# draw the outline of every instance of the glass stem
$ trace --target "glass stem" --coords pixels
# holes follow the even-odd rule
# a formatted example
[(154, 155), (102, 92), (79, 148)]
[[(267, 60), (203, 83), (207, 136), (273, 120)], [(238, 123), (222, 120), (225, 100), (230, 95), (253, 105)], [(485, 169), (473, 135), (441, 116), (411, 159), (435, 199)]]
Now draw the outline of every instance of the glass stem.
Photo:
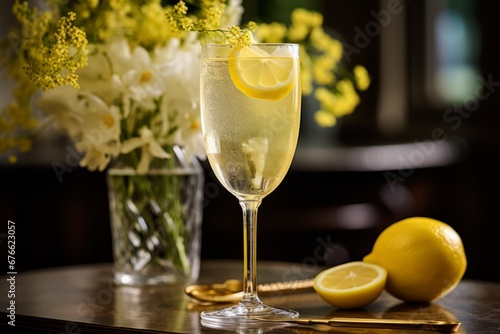
[(260, 200), (239, 200), (243, 211), (244, 248), (243, 279), (244, 286), (243, 287), (244, 295), (242, 301), (242, 303), (249, 305), (255, 303), (260, 304), (257, 294), (257, 287), (256, 283), (257, 271), (256, 246), (257, 242), (257, 216), (258, 208), (262, 201)]

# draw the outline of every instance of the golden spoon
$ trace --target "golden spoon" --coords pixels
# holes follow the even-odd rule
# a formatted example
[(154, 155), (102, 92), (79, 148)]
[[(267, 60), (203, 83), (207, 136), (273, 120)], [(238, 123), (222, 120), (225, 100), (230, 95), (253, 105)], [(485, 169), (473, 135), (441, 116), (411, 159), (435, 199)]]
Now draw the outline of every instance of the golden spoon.
[[(231, 303), (240, 301), (243, 296), (243, 284), (241, 281), (234, 279), (230, 279), (221, 284), (200, 284), (190, 285), (185, 288), (185, 293), (192, 298), (202, 302), (223, 303)], [(301, 280), (285, 282), (280, 282), (265, 284), (261, 284), (257, 285), (257, 290), (260, 295), (272, 294), (289, 292), (311, 290), (313, 286), (313, 279), (304, 279), (306, 280)]]

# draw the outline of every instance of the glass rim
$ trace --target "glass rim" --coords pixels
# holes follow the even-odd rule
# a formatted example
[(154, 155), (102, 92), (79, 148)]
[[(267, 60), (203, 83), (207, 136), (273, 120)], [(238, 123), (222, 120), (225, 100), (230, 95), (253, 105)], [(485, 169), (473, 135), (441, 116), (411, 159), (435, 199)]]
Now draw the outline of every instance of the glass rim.
[[(256, 42), (254, 43), (250, 43), (249, 46), (271, 46), (269, 47), (276, 46), (290, 46), (299, 47), (299, 43), (293, 43), (287, 42), (281, 43), (271, 42), (273, 43), (260, 42)], [(218, 44), (215, 43), (211, 44), (201, 44), (202, 47), (237, 47), (233, 44)]]

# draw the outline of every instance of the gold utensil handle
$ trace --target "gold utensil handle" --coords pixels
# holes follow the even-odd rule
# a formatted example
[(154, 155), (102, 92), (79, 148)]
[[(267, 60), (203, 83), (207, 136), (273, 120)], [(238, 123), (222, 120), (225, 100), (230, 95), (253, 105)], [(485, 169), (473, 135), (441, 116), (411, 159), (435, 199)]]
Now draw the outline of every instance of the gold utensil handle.
[(453, 333), (457, 332), (461, 324), (460, 322), (450, 321), (420, 320), (389, 319), (363, 318), (345, 318), (335, 317), (328, 319), (302, 318), (294, 318), (290, 319), (286, 318), (278, 319), (255, 319), (257, 320), (292, 323), (304, 325), (327, 325), (331, 327), (371, 328), (372, 329), (400, 329), (428, 331), (435, 331), (445, 333)]
[(435, 331), (453, 333), (457, 331), (460, 325), (460, 322), (447, 321), (425, 320), (416, 320), (394, 319), (369, 319), (357, 318), (330, 318), (328, 324), (333, 327), (338, 326), (347, 327), (345, 326), (357, 327), (385, 329), (412, 329), (430, 331)]
[(257, 287), (257, 291), (261, 294), (269, 294), (279, 292), (297, 292), (309, 290), (313, 288), (313, 279), (305, 279), (303, 280), (297, 280), (293, 281), (279, 282), (263, 284), (259, 284)]

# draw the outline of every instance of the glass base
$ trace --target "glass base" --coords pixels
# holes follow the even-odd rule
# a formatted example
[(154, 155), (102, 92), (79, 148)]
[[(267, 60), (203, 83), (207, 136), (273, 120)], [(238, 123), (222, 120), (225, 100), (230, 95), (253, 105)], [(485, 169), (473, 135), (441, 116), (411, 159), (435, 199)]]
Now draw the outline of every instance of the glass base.
[[(298, 318), (300, 314), (296, 311), (278, 308), (266, 305), (259, 301), (254, 303), (248, 303), (240, 302), (239, 304), (229, 307), (212, 311), (203, 311), (201, 314), (201, 324), (207, 327), (220, 329), (249, 328), (278, 327), (282, 327), (287, 324), (276, 322), (280, 318)], [(271, 320), (275, 321), (266, 321), (266, 319)]]
[(157, 285), (177, 283), (188, 283), (191, 281), (189, 278), (176, 275), (172, 273), (159, 274), (126, 273), (118, 272), (114, 272), (114, 282), (116, 285), (135, 286), (144, 286)]

